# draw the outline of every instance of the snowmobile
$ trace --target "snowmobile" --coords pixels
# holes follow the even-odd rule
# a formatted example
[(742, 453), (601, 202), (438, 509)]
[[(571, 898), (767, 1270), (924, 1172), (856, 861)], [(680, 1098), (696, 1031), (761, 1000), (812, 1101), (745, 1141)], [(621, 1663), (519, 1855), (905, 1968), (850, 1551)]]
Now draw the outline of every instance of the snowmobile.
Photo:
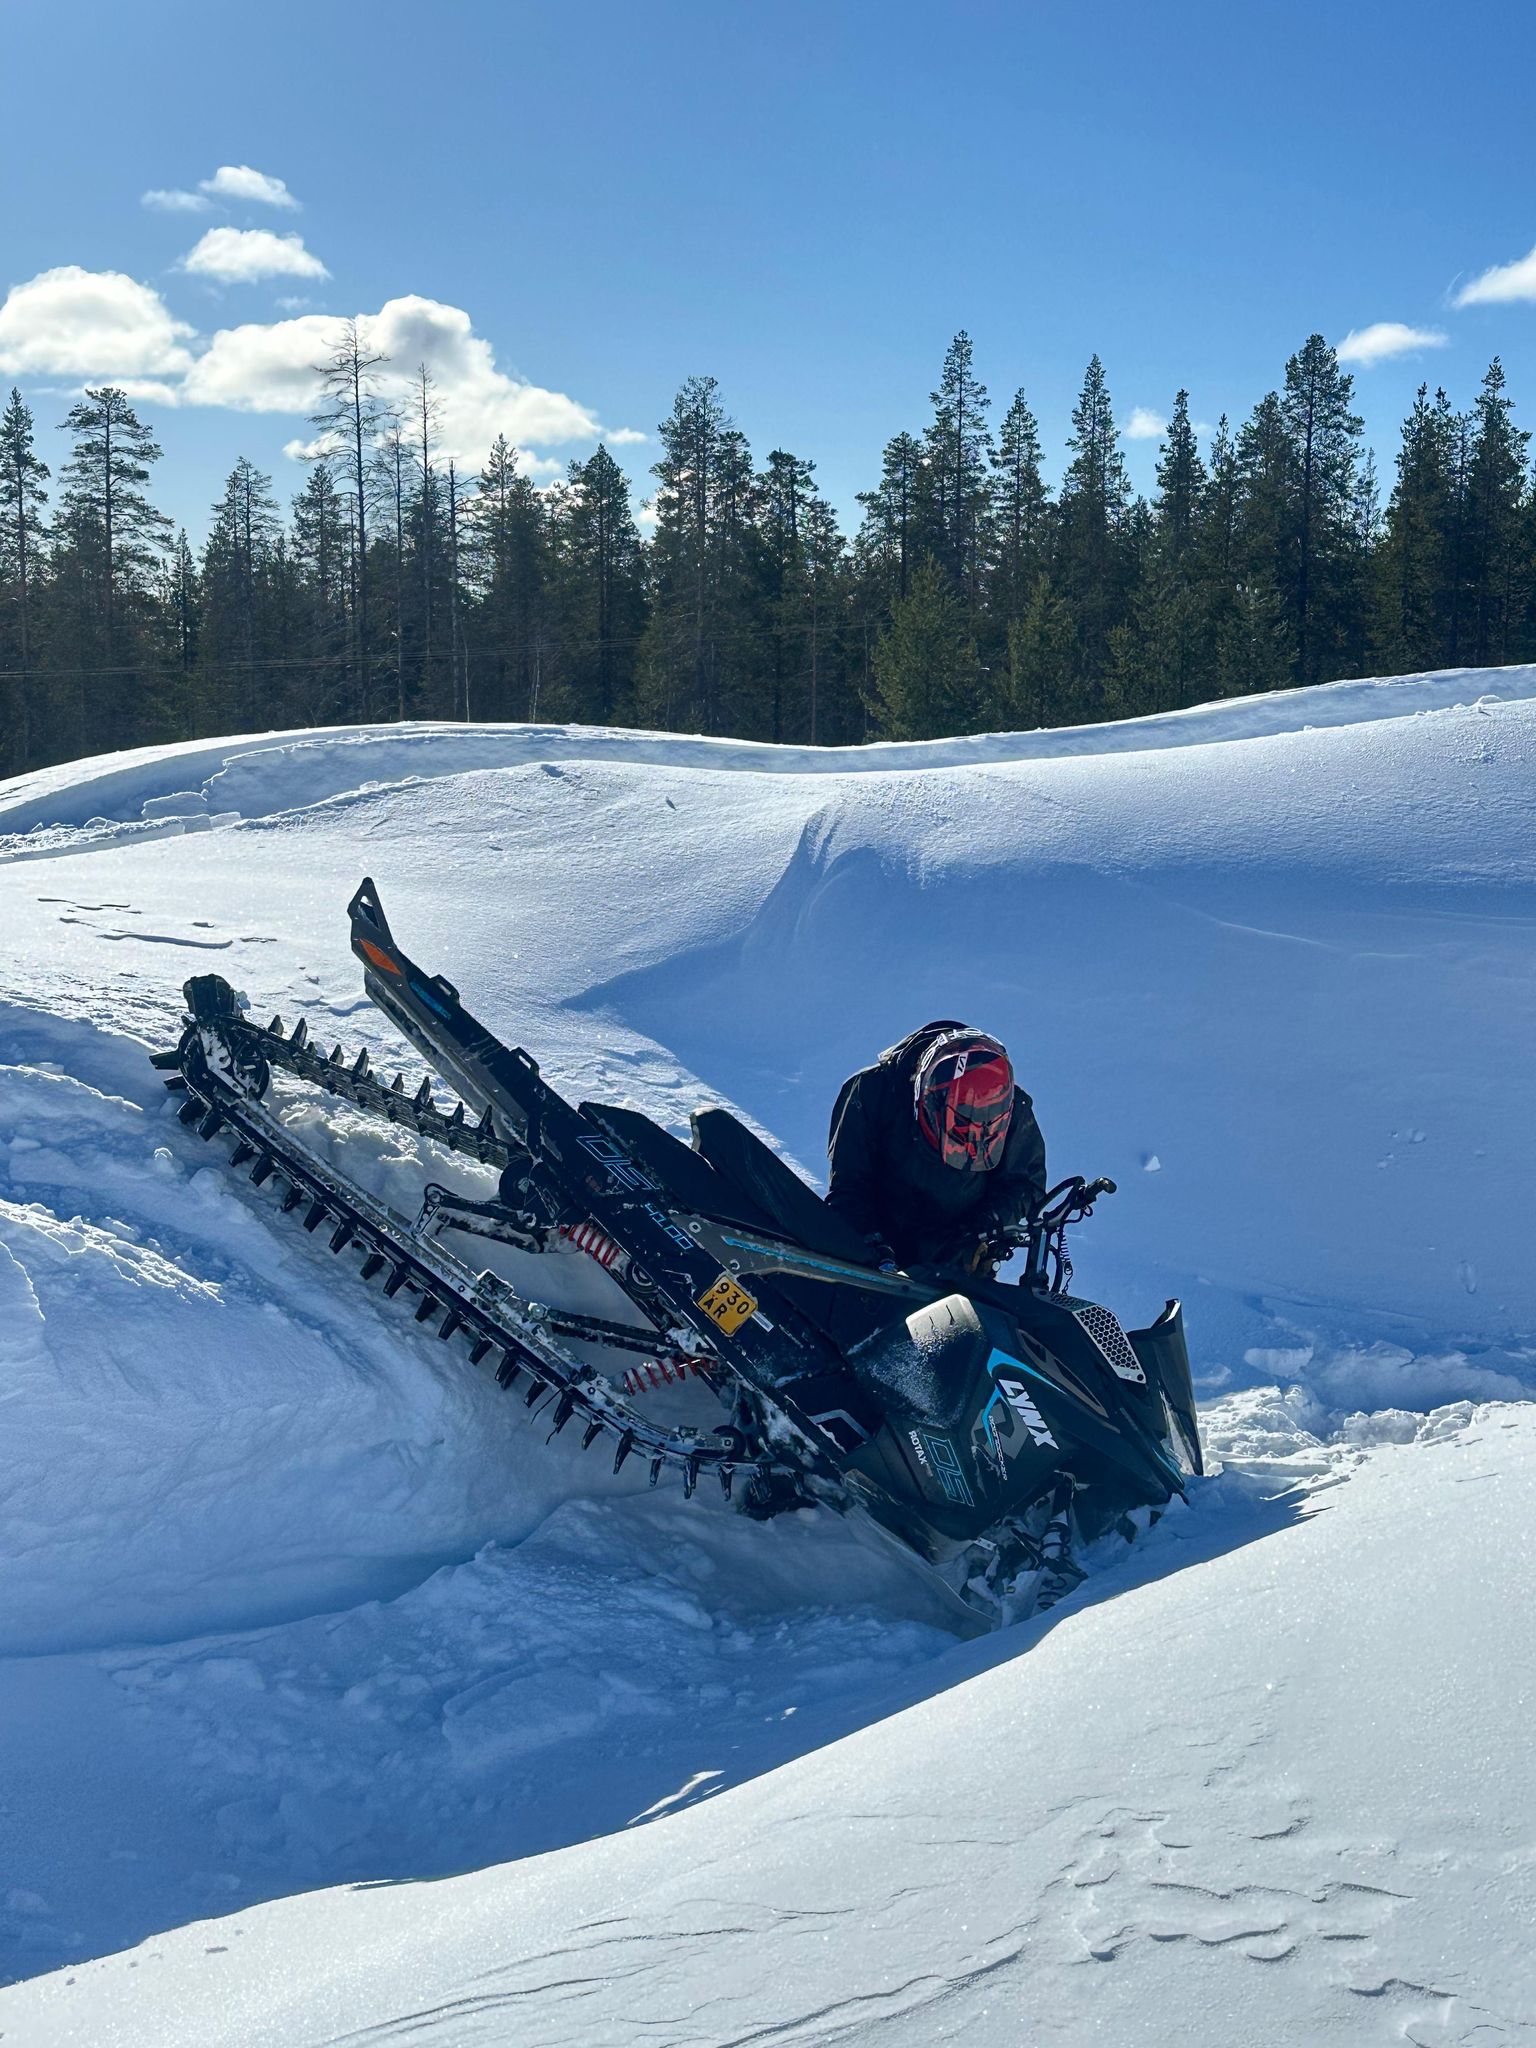
[[(608, 1443), (616, 1473), (632, 1458), (680, 1475), (685, 1497), (707, 1478), (752, 1516), (818, 1504), (858, 1519), (922, 1565), (973, 1626), (997, 1626), (1049, 1605), (1083, 1577), (1073, 1548), (1160, 1510), (1204, 1470), (1180, 1305), (1171, 1300), (1150, 1327), (1127, 1332), (1109, 1309), (1074, 1295), (1065, 1235), (1114, 1185), (1074, 1176), (1053, 1188), (1025, 1224), (985, 1245), (974, 1270), (876, 1268), (866, 1245), (770, 1147), (722, 1107), (696, 1112), (688, 1145), (633, 1108), (562, 1098), (526, 1051), (502, 1043), (467, 1011), (453, 983), (416, 965), (393, 938), (377, 889), (365, 878), (348, 908), (367, 995), (458, 1098), (444, 1108), (428, 1076), (413, 1091), (372, 1074), (366, 1048), (352, 1056), (312, 1044), (306, 1022), (258, 1024), (229, 982), (210, 974), (185, 983), (186, 1025), (175, 1049), (151, 1055), (202, 1138), (224, 1135), (251, 1182), (281, 1190), (281, 1207), (413, 1311), (442, 1341), (457, 1337), (558, 1434), (574, 1423), (584, 1447)], [(399, 1214), (303, 1139), (293, 1080), (487, 1170), (485, 1199), (429, 1181), (414, 1219)], [(562, 1270), (574, 1255), (606, 1274), (604, 1312), (560, 1304)], [(996, 1263), (1023, 1253), (1018, 1283), (993, 1277)]]

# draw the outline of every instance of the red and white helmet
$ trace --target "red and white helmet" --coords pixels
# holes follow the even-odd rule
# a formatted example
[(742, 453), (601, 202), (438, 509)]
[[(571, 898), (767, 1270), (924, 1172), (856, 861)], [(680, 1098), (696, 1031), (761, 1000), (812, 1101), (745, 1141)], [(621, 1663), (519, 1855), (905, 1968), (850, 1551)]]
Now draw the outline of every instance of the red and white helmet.
[(1011, 1122), (1016, 1087), (1008, 1053), (998, 1041), (984, 1033), (961, 1027), (935, 1040), (921, 1058), (914, 1079), (914, 1105), (918, 1127), (946, 1165), (960, 1171), (988, 1171), (1001, 1162)]

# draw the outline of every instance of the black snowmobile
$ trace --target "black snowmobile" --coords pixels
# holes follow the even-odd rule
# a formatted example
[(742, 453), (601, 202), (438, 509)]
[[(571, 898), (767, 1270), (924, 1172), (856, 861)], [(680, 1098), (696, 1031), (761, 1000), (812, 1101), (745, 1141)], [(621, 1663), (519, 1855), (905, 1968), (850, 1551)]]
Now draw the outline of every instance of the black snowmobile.
[[(417, 967), (394, 941), (373, 883), (365, 879), (350, 904), (351, 938), (369, 996), (460, 1098), (444, 1110), (425, 1078), (413, 1093), (372, 1076), (367, 1053), (321, 1052), (304, 1024), (257, 1026), (227, 981), (203, 975), (186, 983), (187, 1023), (176, 1049), (152, 1056), (184, 1098), (178, 1115), (208, 1140), (223, 1131), (252, 1182), (282, 1187), (281, 1208), (359, 1259), (361, 1276), (414, 1301), (415, 1321), (458, 1336), (559, 1433), (574, 1421), (585, 1447), (607, 1439), (616, 1472), (632, 1457), (679, 1472), (687, 1497), (707, 1475), (752, 1515), (816, 1502), (865, 1519), (933, 1572), (973, 1618), (995, 1625), (1047, 1605), (1083, 1576), (1071, 1548), (1177, 1496), (1203, 1467), (1181, 1313), (1172, 1300), (1150, 1328), (1126, 1332), (1110, 1310), (1073, 1295), (1064, 1235), (1114, 1184), (1075, 1177), (1053, 1188), (1029, 1223), (989, 1247), (994, 1259), (1025, 1253), (1020, 1284), (953, 1270), (877, 1271), (862, 1240), (773, 1152), (723, 1108), (697, 1112), (690, 1147), (635, 1110), (561, 1098), (525, 1051), (502, 1044), (464, 1008), (452, 983)], [(413, 1221), (394, 1212), (305, 1144), (280, 1072), (498, 1174), (485, 1200), (429, 1182)], [(610, 1314), (559, 1306), (561, 1264), (585, 1253), (612, 1282)], [(529, 1253), (549, 1283), (528, 1291)]]

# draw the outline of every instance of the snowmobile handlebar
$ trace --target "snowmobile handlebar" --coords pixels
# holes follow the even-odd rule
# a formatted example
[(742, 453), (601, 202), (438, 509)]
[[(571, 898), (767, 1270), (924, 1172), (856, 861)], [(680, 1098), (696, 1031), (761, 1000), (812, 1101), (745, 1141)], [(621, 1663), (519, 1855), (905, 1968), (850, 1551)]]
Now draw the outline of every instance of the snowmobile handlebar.
[(1101, 1196), (1117, 1192), (1117, 1184), (1111, 1179), (1100, 1177), (1090, 1182), (1080, 1175), (1074, 1175), (1059, 1183), (1044, 1195), (1031, 1217), (1021, 1228), (1024, 1239), (1037, 1231), (1053, 1231), (1068, 1223), (1086, 1217)]

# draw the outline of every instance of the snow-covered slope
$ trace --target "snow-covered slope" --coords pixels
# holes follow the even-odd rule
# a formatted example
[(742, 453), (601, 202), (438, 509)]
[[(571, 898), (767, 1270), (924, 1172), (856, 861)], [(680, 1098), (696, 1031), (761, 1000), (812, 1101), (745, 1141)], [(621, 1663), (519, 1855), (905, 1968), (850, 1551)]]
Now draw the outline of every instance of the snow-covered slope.
[[(830, 754), (570, 729), (408, 727), (265, 736), (86, 762), (0, 786), (0, 1648), (0, 1969), (21, 1976), (301, 1887), (537, 1859), (455, 1883), (259, 1907), (113, 1963), (0, 1994), (0, 2040), (324, 2041), (420, 2012), (421, 2039), (522, 2041), (944, 2039), (1517, 2039), (1536, 2024), (1534, 1989), (1503, 1942), (1534, 1852), (1510, 1613), (1536, 1463), (1524, 1398), (1536, 1381), (1536, 1096), (1526, 1071), (1536, 1014), (1536, 671), (1512, 670), (1335, 686), (1119, 726)], [(362, 1003), (342, 910), (359, 874), (375, 875), (403, 941), (562, 1081), (682, 1123), (699, 1098), (731, 1100), (814, 1172), (835, 1082), (923, 1016), (961, 1013), (1005, 1035), (1036, 1098), (1056, 1171), (1110, 1172), (1123, 1189), (1074, 1244), (1083, 1283), (1133, 1317), (1182, 1292), (1221, 1478), (1032, 1636), (960, 1648), (903, 1572), (807, 1517), (763, 1529), (604, 1479), (354, 1286), (225, 1177), (168, 1113), (142, 1051), (175, 1033), (182, 978), (213, 968), (274, 1009), (387, 1060), (392, 1036)], [(367, 1138), (380, 1186), (410, 1184), (410, 1148)]]

